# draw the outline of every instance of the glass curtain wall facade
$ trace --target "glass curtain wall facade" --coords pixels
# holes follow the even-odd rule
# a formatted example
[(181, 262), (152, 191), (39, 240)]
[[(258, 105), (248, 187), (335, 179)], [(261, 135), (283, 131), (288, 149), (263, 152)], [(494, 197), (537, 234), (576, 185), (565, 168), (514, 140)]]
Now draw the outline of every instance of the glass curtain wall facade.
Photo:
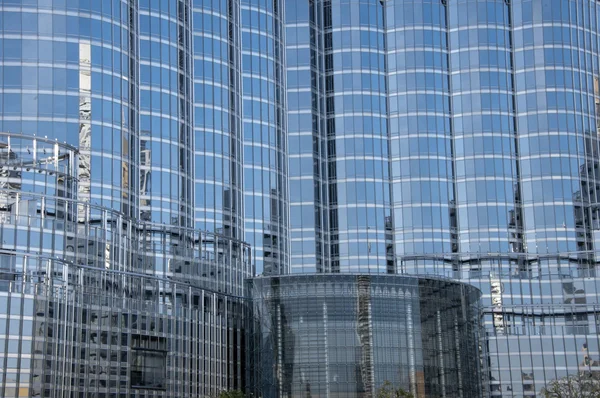
[(258, 274), (276, 274), (287, 273), (289, 257), (288, 219), (289, 215), (287, 169), (287, 142), (285, 108), (284, 48), (283, 15), (283, 0), (241, 0), (241, 9), (242, 77), (244, 150), (244, 202), (245, 240), (253, 247), (253, 257)]
[(468, 397), (477, 398), (482, 397), (480, 367), (478, 359), (480, 292), (472, 286), (446, 280), (394, 275), (340, 274), (315, 274), (254, 278), (250, 283), (253, 310), (259, 324), (250, 346), (255, 367), (249, 368), (250, 391), (266, 398), (312, 396), (339, 398), (374, 397), (386, 381), (419, 397)]
[(392, 223), (389, 183), (390, 173), (388, 127), (384, 10), (383, 3), (378, 1), (359, 2), (358, 1), (323, 1), (326, 117), (329, 193), (328, 199), (330, 215), (329, 219), (331, 232), (330, 271), (335, 272), (385, 272), (393, 270)]
[[(390, 112), (389, 117), (390, 127), (394, 216), (395, 250), (399, 256), (421, 253), (451, 253), (457, 242), (456, 225), (456, 211), (453, 180), (453, 143), (451, 131), (448, 52), (445, 8), (442, 2), (417, 2), (395, 3), (386, 8), (387, 29), (386, 33)], [(417, 8), (422, 21), (412, 17)]]
[[(389, 272), (442, 275), (470, 282), (482, 290), (487, 334), (487, 393), (493, 396), (535, 396), (549, 381), (581, 371), (595, 371), (600, 362), (599, 315), (600, 282), (596, 276), (598, 241), (598, 143), (600, 100), (598, 55), (600, 11), (596, 2), (585, 0), (483, 0), (411, 1), (389, 0), (321, 0), (286, 8), (290, 140), (297, 144), (290, 145), (292, 272)], [(320, 262), (311, 237), (323, 237), (331, 253)], [(324, 210), (329, 213), (329, 225), (310, 221)], [(319, 140), (327, 140), (326, 151), (319, 151)], [(309, 86), (306, 73), (316, 67)], [(327, 155), (326, 169), (316, 167)], [(326, 98), (323, 112), (318, 99)], [(318, 123), (324, 111), (327, 123)], [(319, 61), (321, 47), (325, 62)], [(309, 150), (308, 137), (314, 140)]]
[(291, 249), (290, 262), (291, 272), (326, 272), (330, 270), (329, 261), (330, 256), (329, 235), (327, 140), (325, 125), (325, 68), (323, 24), (323, 4), (315, 1), (300, 2), (288, 0), (285, 5), (287, 92), (289, 178), (290, 192), (295, 194), (290, 196), (290, 229)]
[(193, 29), (194, 135), (194, 228), (217, 232), (238, 239), (243, 239), (242, 210), (242, 174), (243, 166), (242, 155), (243, 147), (241, 129), (241, 63), (240, 2), (235, 0), (212, 1), (196, 0), (192, 2)]
[(332, 1), (310, 1), (306, 3), (288, 2), (286, 6), (288, 93), (288, 123), (290, 139), (290, 175), (292, 242), (292, 272), (394, 272), (391, 207), (387, 85), (385, 44), (384, 9), (382, 2)]
[[(78, 172), (83, 183), (78, 194), (83, 201), (113, 208), (128, 215), (137, 212), (136, 182), (137, 166), (132, 160), (136, 157), (137, 123), (138, 115), (135, 77), (137, 66), (137, 25), (133, 22), (137, 16), (127, 3), (108, 4), (103, 7), (100, 2), (70, 2), (57, 9), (46, 7), (43, 13), (38, 12), (38, 2), (3, 1), (2, 31), (4, 35), (2, 51), (3, 95), (1, 129), (5, 131), (52, 138), (81, 149), (83, 162)], [(67, 40), (74, 37), (78, 40)]]
[(90, 396), (157, 397), (212, 396), (225, 389), (240, 389), (245, 385), (244, 279), (255, 274), (249, 248), (242, 240), (241, 35), (239, 1), (62, 0), (53, 2), (8, 0), (0, 3), (0, 395), (4, 397), (39, 397)]
[(140, 174), (144, 178), (141, 182), (140, 213), (142, 219), (156, 223), (175, 225), (190, 227), (192, 218), (192, 81), (192, 56), (190, 27), (191, 5), (189, 0), (167, 2), (140, 2), (139, 14), (140, 78), (140, 147), (142, 162)]

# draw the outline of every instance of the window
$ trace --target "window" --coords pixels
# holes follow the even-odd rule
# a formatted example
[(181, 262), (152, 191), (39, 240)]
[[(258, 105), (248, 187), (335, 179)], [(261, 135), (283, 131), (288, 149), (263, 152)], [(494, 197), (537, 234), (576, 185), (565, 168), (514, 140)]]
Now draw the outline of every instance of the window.
[(166, 339), (162, 337), (139, 335), (132, 335), (132, 363), (130, 373), (132, 388), (155, 389), (166, 389)]

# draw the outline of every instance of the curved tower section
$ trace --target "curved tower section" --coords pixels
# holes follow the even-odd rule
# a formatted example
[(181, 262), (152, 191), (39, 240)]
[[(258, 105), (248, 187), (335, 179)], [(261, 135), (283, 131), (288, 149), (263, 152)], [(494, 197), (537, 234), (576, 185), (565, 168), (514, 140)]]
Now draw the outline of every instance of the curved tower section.
[(292, 273), (309, 272), (321, 272), (330, 270), (328, 193), (327, 140), (325, 98), (325, 67), (323, 24), (323, 2), (287, 2), (285, 11), (286, 41), (287, 115), (290, 199), (290, 235), (291, 239), (290, 268)]
[[(452, 128), (453, 133), (457, 224), (458, 229), (457, 244), (463, 262), (482, 253), (509, 253), (522, 251), (521, 214), (517, 159), (517, 146), (515, 140), (515, 115), (513, 89), (513, 61), (510, 7), (508, 3), (496, 1), (460, 2), (449, 10), (449, 33), (451, 82)], [(470, 267), (466, 261), (461, 271), (468, 272)], [(477, 13), (466, 12), (477, 8)]]
[(253, 258), (258, 274), (277, 274), (286, 273), (289, 266), (288, 215), (288, 173), (285, 92), (284, 62), (283, 1), (241, 0), (242, 90), (243, 97), (244, 195), (245, 240), (253, 247)]
[(333, 0), (323, 2), (324, 14), (327, 132), (330, 219), (331, 237), (331, 272), (382, 272), (393, 271), (392, 222), (389, 183), (389, 143), (385, 37), (385, 3), (377, 1), (362, 2)]
[[(70, 2), (61, 8), (48, 5), (29, 5), (11, 0), (2, 4), (2, 43), (3, 55), (1, 59), (3, 78), (2, 82), (1, 145), (7, 153), (3, 161), (30, 164), (20, 176), (24, 184), (5, 183), (5, 188), (17, 191), (21, 199), (31, 203), (30, 216), (51, 215), (74, 222), (88, 223), (103, 222), (90, 207), (113, 209), (112, 223), (121, 217), (136, 217), (138, 208), (137, 171), (138, 142), (137, 137), (138, 110), (137, 79), (137, 12), (133, 2)], [(60, 168), (48, 179), (42, 177), (43, 173), (34, 176), (31, 171), (50, 164)], [(132, 269), (120, 259), (112, 265), (117, 269)], [(65, 208), (52, 210), (39, 202), (42, 198), (49, 204)], [(75, 246), (67, 244), (71, 251), (75, 251)], [(31, 194), (31, 198), (24, 198), (24, 193)]]
[(598, 60), (597, 3), (585, 1), (562, 2), (518, 2), (514, 4), (514, 15), (516, 96), (523, 198), (524, 230), (527, 252), (533, 254), (568, 253), (562, 266), (572, 274), (595, 265), (594, 247), (598, 216), (596, 204), (599, 196), (598, 153)]
[(130, 216), (136, 213), (137, 102), (136, 86), (137, 27), (135, 9), (127, 2), (104, 3), (100, 2), (71, 2), (63, 8), (9, 1), (3, 3), (3, 44), (2, 71), (3, 104), (1, 131), (46, 137), (80, 148), (82, 161), (78, 173), (82, 182), (77, 195), (82, 201), (113, 208)]
[(186, 227), (192, 226), (192, 150), (193, 146), (192, 135), (192, 71), (191, 0), (176, 0), (168, 2), (157, 2), (141, 1), (139, 11), (140, 73), (140, 219), (154, 223)]
[(240, 4), (239, 0), (223, 0), (217, 1), (193, 2), (194, 122), (194, 224), (196, 228), (215, 232), (232, 238), (243, 239), (242, 206), (242, 178), (243, 158), (241, 114), (242, 110), (241, 93), (241, 65)]
[[(492, 373), (491, 389), (498, 390), (511, 383), (515, 392), (539, 391), (544, 384), (573, 373), (591, 374), (595, 371), (600, 350), (597, 340), (597, 327), (599, 295), (595, 286), (597, 278), (598, 234), (599, 161), (598, 122), (600, 116), (598, 107), (599, 47), (599, 5), (592, 1), (514, 1), (510, 6), (513, 34), (517, 145), (519, 160), (522, 209), (523, 251), (527, 253), (525, 262), (511, 272), (511, 284), (506, 275), (500, 279), (501, 299), (505, 302), (532, 304), (525, 309), (517, 311), (503, 311), (502, 315), (494, 318), (495, 329), (507, 334), (522, 326), (528, 328), (523, 337), (512, 336), (506, 340), (510, 351), (521, 345), (521, 369), (516, 373), (510, 359), (503, 355), (502, 341), (498, 339), (498, 372)], [(537, 347), (549, 347), (552, 343), (554, 353), (538, 361)], [(537, 330), (541, 320), (565, 327)]]
[(396, 253), (401, 260), (398, 264), (398, 272), (415, 272), (424, 265), (421, 257), (425, 254), (438, 253), (443, 254), (437, 272), (448, 274), (452, 271), (451, 256), (457, 249), (457, 225), (453, 159), (454, 142), (452, 132), (450, 78), (451, 73), (449, 50), (448, 15), (446, 7), (442, 1), (387, 1), (385, 13), (387, 24), (386, 35), (389, 88), (389, 119), (391, 143), (392, 194), (394, 206), (394, 228), (396, 244)]

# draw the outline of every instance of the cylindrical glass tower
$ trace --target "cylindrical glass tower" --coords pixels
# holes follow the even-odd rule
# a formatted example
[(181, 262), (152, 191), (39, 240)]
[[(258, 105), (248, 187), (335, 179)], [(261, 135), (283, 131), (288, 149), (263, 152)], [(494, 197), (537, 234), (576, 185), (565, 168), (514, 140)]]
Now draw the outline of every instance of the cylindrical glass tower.
[[(400, 2), (386, 2), (385, 14), (387, 25), (386, 35), (388, 76), (389, 80), (390, 125), (395, 242), (397, 256), (418, 256), (424, 253), (451, 253), (457, 249), (456, 212), (453, 159), (453, 137), (451, 132), (450, 91), (450, 72), (448, 48), (448, 25), (446, 8), (442, 2)], [(415, 270), (411, 262), (404, 262), (401, 272)]]
[(291, 246), (290, 261), (291, 273), (328, 271), (331, 265), (329, 245), (328, 174), (327, 136), (325, 125), (326, 112), (325, 105), (325, 68), (323, 24), (323, 4), (319, 2), (309, 2), (287, 1), (285, 12), (286, 34), (287, 119), (290, 192), (295, 192), (290, 197), (290, 226)]
[(194, 219), (196, 228), (212, 231), (238, 239), (243, 239), (242, 206), (242, 170), (241, 93), (241, 59), (240, 0), (224, 0), (216, 2), (193, 2), (194, 109)]
[(127, 2), (70, 1), (59, 7), (37, 2), (6, 1), (2, 3), (2, 75), (3, 101), (1, 125), (2, 131), (47, 137), (79, 148), (81, 152), (80, 168), (77, 173), (81, 181), (78, 196), (82, 201), (113, 208), (127, 215), (136, 215), (137, 143), (137, 21), (136, 9)]
[(331, 272), (380, 272), (393, 271), (392, 222), (389, 183), (389, 146), (387, 117), (388, 113), (385, 42), (384, 3), (375, 1), (367, 2), (334, 0), (323, 2), (324, 12), (327, 127), (329, 166), (329, 192), (331, 243)]
[[(458, 249), (464, 259), (471, 253), (497, 253), (518, 252), (522, 250), (520, 225), (521, 213), (519, 198), (518, 171), (516, 160), (513, 83), (510, 18), (508, 4), (500, 2), (473, 2), (461, 3), (449, 11), (449, 26), (452, 103), (457, 199)], [(470, 9), (478, 9), (477, 13), (462, 13)]]
[(185, 227), (191, 226), (192, 208), (192, 103), (193, 99), (192, 88), (191, 2), (187, 0), (177, 0), (163, 3), (142, 1), (140, 5), (139, 17), (140, 47), (140, 125), (140, 206), (141, 219), (152, 222)]
[(283, 1), (241, 0), (242, 63), (244, 154), (244, 205), (245, 239), (253, 248), (253, 257), (258, 274), (277, 274), (286, 273), (289, 262), (288, 218), (287, 143), (285, 112), (284, 43), (283, 22)]
[(586, 259), (593, 259), (586, 252), (594, 249), (594, 231), (598, 220), (597, 205), (599, 192), (597, 100), (600, 95), (598, 84), (598, 58), (597, 3), (584, 1), (568, 2), (517, 2), (513, 7), (514, 23), (516, 95), (524, 219), (524, 234), (528, 253), (582, 252), (571, 257), (575, 261), (586, 267)]

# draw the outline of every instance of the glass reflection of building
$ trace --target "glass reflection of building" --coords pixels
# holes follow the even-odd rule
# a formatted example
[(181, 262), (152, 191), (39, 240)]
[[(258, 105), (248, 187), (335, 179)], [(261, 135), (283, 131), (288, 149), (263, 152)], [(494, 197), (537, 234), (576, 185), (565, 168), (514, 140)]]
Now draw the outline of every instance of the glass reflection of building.
[(196, 228), (212, 231), (239, 239), (243, 239), (242, 202), (242, 176), (243, 168), (242, 159), (243, 143), (241, 119), (242, 114), (240, 2), (236, 0), (222, 0), (218, 1), (192, 1), (193, 47), (194, 123), (194, 220)]
[(252, 253), (258, 274), (277, 274), (286, 273), (289, 260), (288, 221), (287, 142), (285, 122), (284, 34), (282, 22), (283, 16), (283, 0), (241, 0), (241, 38), (243, 114), (244, 184), (244, 203), (245, 239), (252, 247)]
[(487, 393), (493, 396), (534, 396), (547, 382), (578, 371), (587, 356), (600, 359), (598, 327), (600, 293), (596, 278), (599, 219), (599, 77), (599, 4), (589, 0), (455, 0), (441, 1), (318, 0), (306, 2), (286, 1), (287, 64), (290, 152), (291, 272), (390, 272), (443, 275), (469, 281), (482, 290), (488, 339), (486, 363), (488, 376)]
[(393, 270), (391, 231), (387, 222), (391, 214), (389, 175), (390, 170), (387, 113), (387, 85), (385, 47), (383, 26), (384, 20), (384, 6), (382, 2), (362, 2), (324, 1), (323, 6), (324, 14), (325, 99), (328, 160), (331, 258), (330, 271), (335, 272), (384, 272)]
[(329, 224), (327, 172), (327, 137), (325, 133), (325, 74), (323, 46), (323, 31), (321, 5), (315, 2), (305, 2), (287, 1), (285, 5), (286, 43), (287, 112), (289, 170), (290, 202), (290, 239), (291, 243), (290, 264), (291, 272), (323, 272), (329, 270)]
[(295, 275), (254, 278), (251, 283), (253, 309), (259, 323), (250, 345), (255, 366), (248, 369), (252, 376), (249, 391), (266, 398), (279, 397), (329, 397), (336, 398), (375, 397), (377, 391), (386, 381), (419, 397), (467, 397), (478, 398), (482, 396), (480, 366), (478, 359), (480, 291), (471, 286), (442, 279), (392, 275), (346, 274)]
[(144, 176), (143, 190), (140, 194), (143, 205), (140, 210), (142, 219), (156, 223), (185, 226), (191, 226), (192, 205), (192, 89), (191, 14), (190, 5), (188, 1), (158, 2), (141, 1), (139, 9), (139, 62), (140, 146), (144, 151), (144, 170), (139, 174)]
[[(0, 270), (0, 397), (109, 396), (212, 396), (224, 389), (242, 388), (244, 380), (243, 280), (253, 274), (249, 247), (242, 242), (241, 197), (241, 109), (238, 1), (97, 1), (83, 0), (50, 2), (6, 0), (0, 6)], [(204, 4), (217, 25), (200, 23)], [(203, 101), (207, 90), (224, 102), (217, 105)], [(204, 158), (205, 143), (219, 142), (209, 147), (210, 161)], [(207, 85), (202, 97), (198, 97), (200, 83)], [(213, 48), (213, 32), (221, 38)], [(212, 183), (204, 181), (205, 170)]]
[(377, 1), (359, 3), (351, 1), (313, 1), (307, 2), (287, 2), (286, 7), (287, 55), (290, 146), (290, 172), (292, 272), (330, 271), (335, 272), (379, 272), (394, 271), (391, 222), (390, 177), (386, 60), (383, 25), (385, 6)]

